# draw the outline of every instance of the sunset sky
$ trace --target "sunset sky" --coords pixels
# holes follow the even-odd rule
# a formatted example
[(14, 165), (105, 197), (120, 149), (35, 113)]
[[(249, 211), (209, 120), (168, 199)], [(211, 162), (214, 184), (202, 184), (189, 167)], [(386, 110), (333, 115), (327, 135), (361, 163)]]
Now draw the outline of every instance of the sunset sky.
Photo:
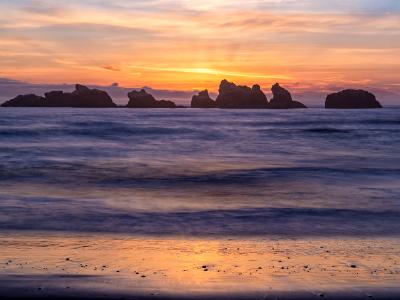
[(0, 97), (7, 98), (21, 86), (35, 82), (36, 86), (80, 83), (105, 86), (117, 83), (123, 87), (136, 87), (149, 86), (156, 90), (191, 91), (207, 88), (213, 92), (217, 90), (219, 81), (225, 78), (240, 84), (259, 83), (267, 93), (273, 83), (279, 82), (288, 87), (304, 102), (313, 103), (323, 94), (347, 87), (364, 88), (376, 92), (383, 103), (400, 103), (400, 0), (246, 0), (202, 0), (71, 0), (67, 1), (41, 0), (20, 0), (6, 1), (0, 0), (2, 19), (0, 26)]

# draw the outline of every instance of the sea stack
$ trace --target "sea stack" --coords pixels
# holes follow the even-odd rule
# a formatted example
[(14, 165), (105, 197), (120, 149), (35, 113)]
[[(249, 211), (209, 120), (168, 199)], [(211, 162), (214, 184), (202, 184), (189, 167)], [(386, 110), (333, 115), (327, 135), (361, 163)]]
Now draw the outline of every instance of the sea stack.
[(192, 97), (191, 106), (193, 108), (216, 108), (216, 103), (209, 95), (208, 90), (206, 90), (199, 92), (199, 94)]
[(25, 95), (20, 95), (12, 99), (7, 101), (0, 106), (4, 107), (43, 107), (44, 105), (44, 98), (40, 96), (38, 96), (34, 94), (29, 94)]
[(296, 101), (293, 101), (292, 97), (289, 91), (279, 85), (279, 83), (277, 83), (272, 86), (271, 90), (273, 94), (273, 98), (271, 99), (269, 107), (272, 109), (289, 109), (306, 108), (306, 106), (300, 102)]
[(129, 101), (127, 107), (130, 108), (176, 108), (176, 107), (175, 103), (171, 101), (161, 100), (156, 100), (152, 95), (148, 93), (143, 89), (139, 91), (134, 90), (129, 93), (128, 92)]
[(112, 100), (108, 93), (104, 91), (96, 89), (90, 89), (87, 87), (76, 83), (75, 91), (71, 94), (78, 99), (76, 103), (76, 107), (116, 107), (116, 104)]
[(364, 90), (347, 89), (336, 93), (333, 93), (327, 96), (325, 104), (325, 107), (329, 109), (359, 109), (378, 108), (382, 108), (382, 106), (377, 100), (374, 94)]
[(255, 85), (251, 88), (247, 86), (238, 86), (235, 84), (226, 80), (223, 80), (220, 85), (219, 90), (219, 94), (216, 100), (216, 104), (218, 108), (245, 109), (249, 109), (268, 108), (268, 101), (266, 96), (261, 90), (260, 85)]
[(22, 95), (15, 98), (4, 103), (2, 106), (7, 107), (70, 107), (93, 108), (101, 108), (116, 107), (116, 105), (108, 94), (104, 91), (96, 89), (90, 89), (85, 86), (77, 84), (75, 87), (75, 91), (71, 93), (65, 93), (62, 91), (53, 91), (46, 93), (44, 98), (36, 95)]
[(104, 91), (96, 89), (91, 89), (83, 85), (76, 84), (75, 89), (72, 93), (65, 93), (61, 91), (55, 91), (49, 92), (45, 94), (45, 103), (47, 107), (71, 107), (94, 108), (107, 108), (116, 107), (116, 104), (112, 100), (108, 93)]

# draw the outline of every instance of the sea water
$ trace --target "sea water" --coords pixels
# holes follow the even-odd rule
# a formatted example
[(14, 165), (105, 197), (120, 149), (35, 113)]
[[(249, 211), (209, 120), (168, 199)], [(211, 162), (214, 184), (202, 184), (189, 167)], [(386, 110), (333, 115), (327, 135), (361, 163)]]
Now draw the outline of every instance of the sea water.
[(217, 236), (350, 236), (400, 236), (400, 108), (390, 108), (375, 110), (326, 110), (322, 109), (292, 110), (150, 109), (1, 108), (0, 113), (0, 230), (49, 232), (54, 231), (79, 233), (86, 232), (144, 235)]

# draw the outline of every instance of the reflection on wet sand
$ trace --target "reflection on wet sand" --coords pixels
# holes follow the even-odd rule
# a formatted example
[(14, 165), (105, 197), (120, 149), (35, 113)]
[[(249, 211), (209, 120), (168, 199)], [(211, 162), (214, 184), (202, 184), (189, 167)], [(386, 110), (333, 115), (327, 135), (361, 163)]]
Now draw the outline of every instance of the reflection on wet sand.
[(400, 240), (396, 238), (374, 239), (358, 239), (354, 238), (338, 239), (281, 239), (277, 238), (239, 239), (146, 238), (142, 237), (102, 235), (27, 234), (13, 233), (1, 233), (0, 238), (0, 274), (3, 292), (15, 292), (19, 295), (49, 295), (53, 293), (65, 296), (86, 293), (101, 293), (101, 295), (113, 295), (172, 296), (241, 294), (263, 296), (284, 292), (306, 292), (311, 295), (321, 297), (340, 291), (372, 296), (376, 292), (382, 290), (388, 291), (397, 288), (400, 281)]

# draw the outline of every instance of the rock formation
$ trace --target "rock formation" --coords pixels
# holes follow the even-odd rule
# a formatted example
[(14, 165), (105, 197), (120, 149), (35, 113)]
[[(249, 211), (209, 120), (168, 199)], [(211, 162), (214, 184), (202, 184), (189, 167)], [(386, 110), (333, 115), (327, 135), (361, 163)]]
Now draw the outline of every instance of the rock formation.
[(45, 96), (46, 106), (51, 107), (69, 107), (73, 104), (74, 104), (76, 99), (75, 98), (72, 94), (73, 93), (65, 93), (62, 91), (50, 91), (52, 92), (45, 93)]
[(337, 93), (334, 93), (327, 96), (325, 106), (326, 108), (347, 109), (353, 109), (374, 108), (382, 108), (382, 105), (377, 101), (376, 97), (371, 93), (363, 90), (359, 90), (347, 89), (349, 90), (344, 90)]
[(44, 98), (33, 94), (30, 94), (26, 95), (20, 95), (8, 101), (7, 101), (0, 106), (4, 107), (43, 107), (44, 105)]
[(94, 89), (90, 89), (85, 86), (77, 84), (75, 92), (69, 93), (65, 93), (62, 91), (53, 91), (45, 94), (45, 98), (34, 95), (23, 95), (6, 102), (2, 106), (34, 107), (76, 107), (99, 108), (116, 107), (116, 105), (105, 91)]
[(112, 100), (110, 96), (104, 91), (96, 89), (90, 89), (85, 86), (77, 84), (76, 89), (72, 94), (77, 99), (75, 107), (116, 107), (116, 104)]
[(129, 101), (127, 107), (130, 108), (176, 108), (176, 107), (175, 103), (171, 101), (161, 100), (156, 100), (152, 95), (148, 93), (143, 89), (139, 91), (133, 91), (129, 93), (128, 92)]
[(201, 91), (198, 95), (193, 96), (191, 104), (192, 109), (193, 108), (215, 108), (216, 106), (216, 102), (212, 99), (211, 99), (209, 95), (208, 90), (203, 90), (205, 91)]
[(244, 86), (238, 86), (233, 83), (226, 80), (223, 80), (220, 85), (219, 90), (219, 94), (216, 100), (217, 107), (222, 108), (239, 108), (244, 109), (259, 108), (268, 108), (268, 101), (266, 96), (261, 90), (260, 85), (255, 85), (251, 88)]
[(271, 90), (273, 94), (273, 97), (270, 102), (270, 108), (273, 109), (292, 109), (301, 108), (305, 108), (307, 107), (303, 104), (297, 101), (293, 101), (292, 97), (289, 91), (279, 85), (279, 83), (277, 83), (272, 86)]

